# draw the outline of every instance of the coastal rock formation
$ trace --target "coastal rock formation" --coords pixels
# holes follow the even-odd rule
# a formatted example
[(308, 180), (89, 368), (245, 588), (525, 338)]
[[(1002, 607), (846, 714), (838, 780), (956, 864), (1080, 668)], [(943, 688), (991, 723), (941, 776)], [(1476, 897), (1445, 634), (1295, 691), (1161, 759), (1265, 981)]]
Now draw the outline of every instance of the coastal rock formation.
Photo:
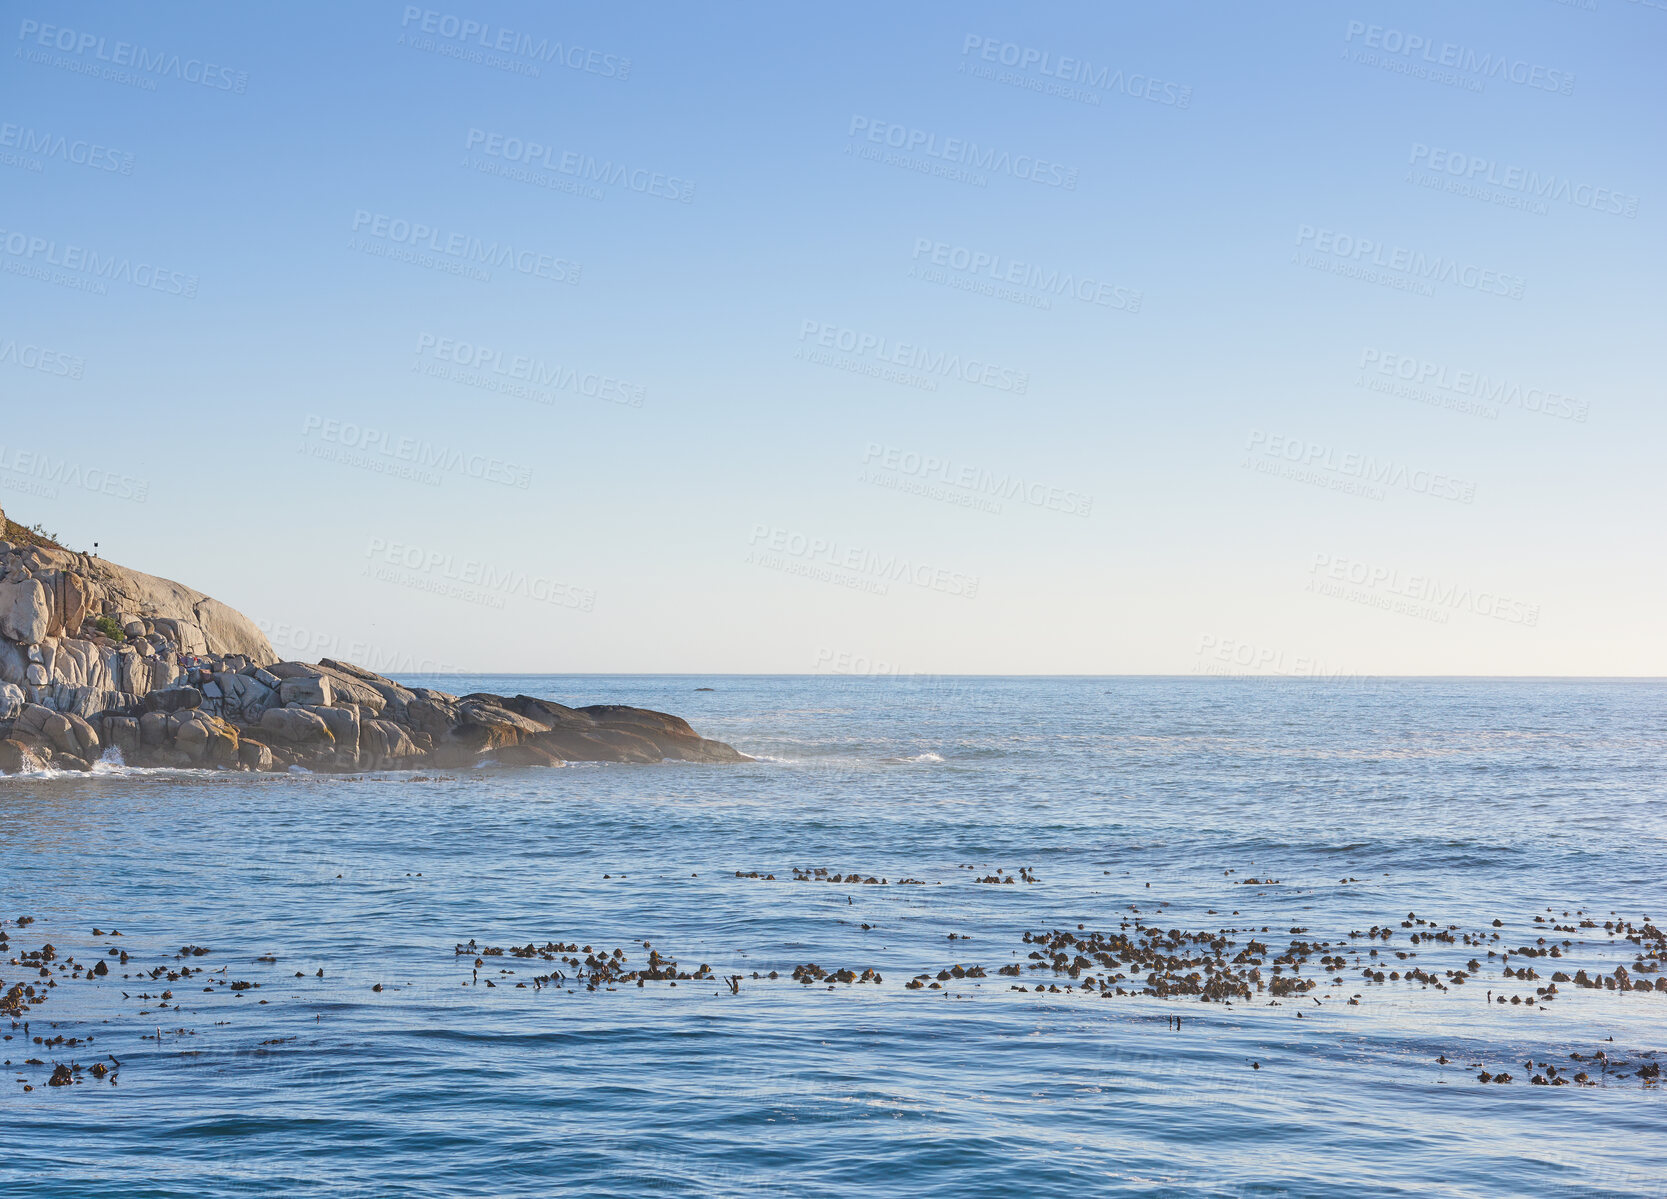
[(327, 658), (315, 663), (280, 661), (254, 623), (227, 605), (188, 587), (68, 550), (7, 520), (0, 514), (0, 774), (52, 768), (84, 770), (110, 750), (130, 765), (269, 770), (298, 766), (318, 770), (457, 768), (488, 761), (508, 766), (557, 766), (576, 761), (648, 763), (669, 760), (716, 763), (750, 760), (726, 744), (701, 737), (677, 716), (612, 704), (575, 708), (525, 695), (453, 694), (425, 688), (410, 688), (352, 664)]

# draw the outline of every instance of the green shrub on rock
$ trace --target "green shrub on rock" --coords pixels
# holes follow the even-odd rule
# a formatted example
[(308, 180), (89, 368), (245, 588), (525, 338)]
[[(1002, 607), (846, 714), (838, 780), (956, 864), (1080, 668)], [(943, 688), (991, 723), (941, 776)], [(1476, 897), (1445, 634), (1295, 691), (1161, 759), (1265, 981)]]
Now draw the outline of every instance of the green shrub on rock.
[(107, 637), (118, 642), (125, 640), (126, 635), (120, 623), (113, 617), (106, 615), (98, 617), (91, 622), (93, 627), (100, 633)]

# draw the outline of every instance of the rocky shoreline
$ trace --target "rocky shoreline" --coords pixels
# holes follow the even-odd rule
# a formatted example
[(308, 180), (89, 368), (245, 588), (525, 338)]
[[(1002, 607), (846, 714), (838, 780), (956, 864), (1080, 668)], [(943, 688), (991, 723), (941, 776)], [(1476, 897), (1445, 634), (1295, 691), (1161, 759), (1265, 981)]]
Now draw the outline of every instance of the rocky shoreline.
[(0, 514), (0, 773), (85, 769), (115, 750), (126, 765), (239, 770), (327, 770), (458, 768), (486, 762), (510, 766), (559, 766), (571, 762), (742, 762), (751, 760), (725, 743), (703, 738), (678, 716), (614, 704), (575, 708), (526, 695), (452, 694), (428, 688), (410, 688), (350, 663), (328, 658), (314, 663), (279, 660), (261, 630), (238, 611), (189, 587), (72, 551)]

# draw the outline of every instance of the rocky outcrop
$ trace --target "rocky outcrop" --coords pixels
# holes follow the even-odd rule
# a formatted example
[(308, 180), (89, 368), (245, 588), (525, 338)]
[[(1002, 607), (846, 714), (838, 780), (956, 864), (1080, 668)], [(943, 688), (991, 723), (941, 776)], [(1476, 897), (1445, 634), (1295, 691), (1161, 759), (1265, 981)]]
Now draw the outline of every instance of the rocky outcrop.
[(67, 550), (7, 524), (0, 512), (0, 526), (16, 539), (0, 540), (0, 774), (51, 768), (83, 770), (111, 750), (131, 765), (267, 770), (300, 767), (317, 770), (452, 768), (488, 762), (509, 766), (557, 766), (569, 762), (750, 761), (727, 744), (703, 738), (678, 716), (616, 705), (573, 708), (532, 696), (456, 695), (424, 688), (410, 688), (347, 662), (327, 658), (315, 663), (278, 661), (264, 635), (240, 612), (188, 587)]
[(298, 767), (327, 771), (466, 767), (485, 762), (508, 766), (557, 766), (576, 761), (649, 763), (670, 760), (717, 763), (749, 760), (726, 744), (700, 737), (686, 722), (669, 714), (612, 705), (572, 708), (540, 698), (477, 693), (461, 696), (426, 688), (411, 688), (348, 663), (327, 658), (317, 663), (283, 662), (261, 667), (233, 656), (200, 656), (169, 683), (88, 718), (25, 699), (15, 717), (0, 725), (0, 770), (39, 769), (42, 763), (58, 768), (88, 769), (106, 748), (115, 749), (129, 765), (270, 770)]
[[(186, 586), (63, 548), (6, 521), (0, 512), (6, 535), (0, 539), (0, 685), (20, 689), (28, 701), (86, 718), (132, 704), (136, 698), (177, 682), (182, 659), (195, 655), (230, 656), (261, 667), (276, 660), (267, 639), (249, 619), (223, 603)], [(0, 719), (14, 719), (12, 692), (0, 689)]]

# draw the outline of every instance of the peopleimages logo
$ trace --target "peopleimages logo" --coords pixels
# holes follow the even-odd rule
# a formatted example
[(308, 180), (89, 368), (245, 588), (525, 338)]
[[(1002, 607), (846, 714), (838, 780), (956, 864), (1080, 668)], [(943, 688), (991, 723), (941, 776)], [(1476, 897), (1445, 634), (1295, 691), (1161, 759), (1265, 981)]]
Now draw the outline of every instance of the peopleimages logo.
[[(1013, 473), (999, 472), (971, 464), (957, 464), (947, 458), (870, 441), (863, 452), (863, 481), (879, 482), (890, 477), (917, 481), (929, 487), (946, 488), (969, 497), (1026, 504), (1032, 507), (1083, 517), (1091, 515), (1093, 500), (1091, 495), (1051, 485)], [(941, 498), (928, 490), (932, 498)]]
[(28, 484), (10, 480), (0, 480), (0, 486), (52, 498), (58, 498), (60, 487), (140, 503), (148, 498), (149, 484), (147, 480), (81, 463), (68, 458), (54, 458), (49, 452), (0, 444), (0, 474), (16, 475)]
[(361, 465), (382, 473), (438, 482), (438, 471), (523, 489), (530, 487), (530, 468), (480, 453), (471, 453), (369, 426), (309, 414), (303, 421), (302, 437), (315, 443), (314, 452), (304, 444), (302, 449), (316, 457)]
[(896, 665), (845, 650), (839, 650), (823, 647), (817, 652), (814, 673), (823, 673), (825, 667), (830, 668), (827, 673), (856, 675), (866, 677), (891, 677), (914, 673), (905, 671)]
[(853, 114), (847, 134), (909, 155), (918, 154), (956, 166), (1010, 177), (1064, 190), (1076, 190), (1079, 170), (1030, 154), (1015, 154), (957, 137), (940, 137), (935, 133), (900, 124)]
[(1509, 624), (1537, 627), (1541, 606), (1461, 584), (1447, 583), (1428, 575), (1412, 574), (1324, 552), (1316, 552), (1310, 567), (1307, 591), (1365, 603), (1362, 598), (1329, 584), (1346, 585), (1382, 596), (1392, 602), (1375, 605), (1394, 609), (1392, 601), (1405, 601), (1407, 614), (1424, 616), (1427, 610), (1438, 614), (1444, 624), (1446, 611), (1459, 611)]
[[(199, 277), (123, 256), (106, 256), (86, 247), (12, 230), (0, 230), (0, 251), (16, 261), (6, 264), (7, 272), (75, 286), (79, 289), (103, 291), (109, 282), (119, 282), (188, 299), (196, 298)], [(72, 274), (56, 277), (50, 268), (59, 268)]]
[(1374, 55), (1356, 59), (1369, 65), (1409, 67), (1417, 66), (1408, 73), (1436, 76), (1443, 70), (1457, 71), (1474, 77), (1472, 82), (1479, 83), (1491, 79), (1563, 95), (1571, 95), (1576, 77), (1571, 73), (1491, 52), (1479, 52), (1471, 48), (1352, 19), (1346, 26), (1345, 42), (1396, 58), (1380, 61)]
[(84, 361), (76, 356), (32, 343), (21, 343), (15, 339), (3, 338), (0, 342), (0, 363), (9, 363), (27, 370), (34, 370), (52, 376), (80, 379), (84, 372)]
[[(1301, 472), (1332, 476), (1336, 482), (1348, 484), (1334, 489), (1355, 491), (1377, 487), (1397, 487), (1417, 494), (1469, 504), (1474, 502), (1476, 485), (1472, 482), (1409, 466), (1396, 460), (1352, 451), (1339, 451), (1325, 444), (1256, 429), (1248, 433), (1246, 451), (1260, 457), (1271, 466), (1295, 468), (1295, 473), (1274, 470), (1263, 473), (1286, 473), (1287, 477), (1298, 478)], [(1253, 457), (1244, 464), (1251, 467), (1256, 462)]]
[(582, 267), (573, 261), (525, 248), (518, 249), (512, 241), (490, 241), (462, 233), (448, 233), (426, 224), (360, 209), (354, 212), (352, 231), (406, 251), (419, 259), (426, 252), (452, 260), (460, 269), (477, 271), (482, 268), (506, 266), (524, 275), (572, 285), (578, 284)]
[(276, 650), (294, 652), (299, 660), (316, 661), (326, 658), (347, 662), (378, 673), (406, 674), (461, 673), (463, 668), (455, 664), (432, 659), (417, 659), (405, 651), (389, 651), (380, 646), (361, 640), (345, 639), (336, 634), (256, 617), (254, 622)]
[(916, 371), (933, 378), (956, 378), (964, 382), (1022, 395), (1028, 390), (1029, 372), (1017, 371), (981, 360), (927, 347), (916, 343), (896, 341), (886, 337), (812, 319), (804, 319), (798, 340), (826, 349)]
[[(416, 574), (431, 576), (441, 586), (416, 588), (445, 592), (446, 583), (467, 589), (478, 589), (498, 601), (490, 606), (503, 607), (502, 598), (519, 598), (585, 612), (593, 611), (596, 591), (472, 558), (459, 559), (453, 554), (380, 537), (372, 537), (367, 545), (366, 557), (381, 565)], [(413, 581), (389, 576), (383, 579), (411, 587)]]
[[(1305, 265), (1347, 275), (1357, 275), (1368, 282), (1390, 282), (1402, 287), (1425, 288), (1431, 283), (1448, 283), (1485, 294), (1521, 299), (1526, 283), (1519, 277), (1438, 255), (1432, 256), (1400, 246), (1388, 246), (1380, 241), (1304, 224), (1299, 227), (1296, 246), (1313, 250), (1325, 259), (1293, 259)], [(1389, 279), (1377, 274), (1378, 270), (1390, 272)]]
[(1291, 653), (1284, 648), (1256, 644), (1238, 639), (1202, 634), (1198, 644), (1193, 672), (1231, 676), (1278, 676), (1371, 686), (1379, 681), (1376, 677), (1329, 664), (1323, 659), (1307, 655)]
[(48, 133), (12, 123), (0, 124), (0, 147), (45, 159), (53, 159), (98, 170), (129, 175), (133, 171), (134, 155), (79, 138), (72, 139), (60, 134)]
[(1115, 285), (1072, 272), (1008, 258), (1000, 254), (953, 245), (925, 237), (915, 238), (912, 256), (916, 263), (941, 268), (997, 285), (1009, 285), (1047, 296), (1069, 299), (1133, 313), (1139, 312), (1143, 297), (1140, 291)]
[[(1062, 84), (1095, 92), (1113, 92), (1163, 105), (1186, 109), (1190, 104), (1192, 87), (1160, 80), (1140, 73), (1125, 74), (1122, 69), (1095, 65), (1087, 60), (974, 34), (964, 36), (962, 52), (963, 60), (973, 55), (980, 61), (1012, 68), (1021, 73), (1031, 72)], [(1075, 99), (1070, 88), (1063, 88), (1061, 93)]]
[(675, 176), (647, 170), (573, 151), (558, 151), (556, 147), (534, 140), (504, 135), (471, 127), (466, 134), (465, 149), (490, 157), (537, 171), (550, 172), (569, 177), (578, 182), (620, 187), (642, 194), (686, 204), (693, 202), (696, 183)]
[(552, 404), (560, 391), (630, 407), (642, 407), (647, 388), (596, 372), (581, 372), (531, 356), (508, 354), (480, 344), (425, 332), (418, 335), (416, 353), (420, 372), (543, 404)]
[(944, 594), (971, 599), (976, 598), (979, 578), (893, 553), (883, 553), (760, 523), (754, 526), (748, 543), (754, 548), (746, 560), (750, 563), (883, 595), (890, 582), (904, 582)]
[[(1543, 175), (1536, 171), (1512, 165), (1502, 165), (1492, 159), (1416, 142), (1412, 145), (1409, 162), (1411, 166), (1444, 177), (1445, 190), (1485, 199), (1496, 199), (1484, 189), (1492, 187), (1525, 200), (1558, 201), (1597, 212), (1636, 218), (1640, 200), (1638, 196), (1573, 181), (1553, 173)], [(1418, 181), (1414, 174), (1408, 181)]]
[(629, 78), (631, 59), (493, 25), (483, 21), (414, 6), (405, 6), (400, 25), (406, 30), (435, 36), (458, 45), (515, 56), (536, 63), (554, 63), (572, 70), (620, 80)]
[[(20, 41), (82, 58), (90, 56), (92, 60), (118, 67), (130, 67), (148, 76), (167, 77), (217, 90), (244, 94), (247, 85), (248, 73), (163, 51), (156, 51), (124, 41), (111, 41), (100, 35), (82, 32), (25, 18), (21, 23), (18, 37)], [(26, 56), (38, 62), (35, 51)]]
[[(1364, 347), (1359, 364), (1363, 386), (1462, 410), (1476, 409), (1491, 417), (1498, 415), (1483, 406), (1498, 408), (1515, 406), (1526, 412), (1586, 423), (1589, 411), (1588, 401), (1471, 370), (1458, 369), (1399, 353)], [(1448, 393), (1451, 403), (1419, 393), (1426, 388)], [(1405, 385), (1404, 390), (1394, 387), (1396, 383)]]

